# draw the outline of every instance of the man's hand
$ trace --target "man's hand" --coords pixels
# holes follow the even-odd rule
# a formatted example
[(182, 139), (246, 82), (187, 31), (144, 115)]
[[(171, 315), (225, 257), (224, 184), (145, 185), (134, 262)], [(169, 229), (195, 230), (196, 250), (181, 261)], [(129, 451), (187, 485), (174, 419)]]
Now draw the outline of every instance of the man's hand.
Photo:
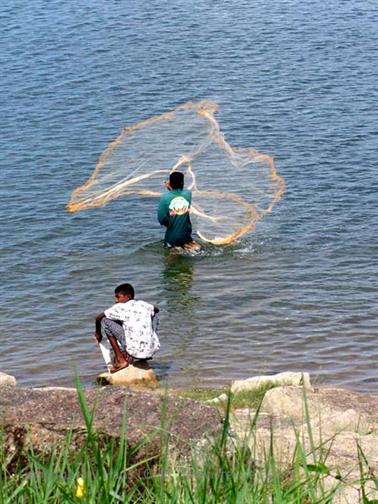
[(94, 336), (98, 344), (100, 343), (102, 339), (101, 330), (101, 320), (105, 317), (105, 313), (103, 312), (96, 316), (95, 329), (95, 331)]

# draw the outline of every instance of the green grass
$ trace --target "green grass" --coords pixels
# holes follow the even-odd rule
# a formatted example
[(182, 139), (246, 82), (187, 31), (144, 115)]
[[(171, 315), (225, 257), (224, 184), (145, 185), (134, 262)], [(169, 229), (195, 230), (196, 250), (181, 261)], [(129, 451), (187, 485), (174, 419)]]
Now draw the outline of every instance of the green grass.
[[(244, 408), (257, 409), (259, 406), (266, 392), (275, 386), (269, 383), (263, 385), (256, 389), (252, 390), (246, 390), (234, 393), (230, 393), (229, 389), (212, 389), (200, 388), (188, 390), (176, 390), (174, 394), (184, 397), (203, 402), (210, 401), (222, 395), (231, 396), (230, 408), (232, 410)], [(227, 406), (228, 400), (226, 399), (218, 403), (209, 404), (210, 406), (223, 407), (223, 409)]]
[[(105, 438), (93, 430), (93, 411), (89, 410), (82, 390), (78, 386), (78, 395), (86, 427), (86, 431), (81, 446), (75, 450), (71, 449), (75, 433), (68, 433), (62, 446), (54, 448), (48, 453), (35, 453), (31, 450), (21, 453), (7, 454), (1, 441), (0, 454), (0, 504), (16, 503), (35, 504), (91, 503), (96, 504), (136, 503), (155, 504), (201, 504), (238, 504), (263, 503), (324, 504), (332, 502), (334, 494), (344, 478), (339, 472), (333, 476), (334, 485), (326, 491), (322, 480), (333, 473), (327, 466), (327, 456), (313, 444), (310, 454), (306, 452), (298, 435), (293, 458), (284, 470), (277, 464), (274, 451), (274, 432), (271, 432), (271, 442), (263, 460), (257, 458), (254, 440), (259, 404), (256, 398), (256, 416), (251, 420), (250, 431), (244, 443), (235, 444), (230, 434), (230, 424), (229, 420), (235, 397), (229, 395), (226, 404), (222, 431), (216, 439), (210, 440), (199, 452), (197, 448), (187, 460), (172, 459), (166, 420), (166, 404), (163, 400), (161, 412), (162, 424), (156, 432), (159, 448), (158, 456), (147, 455), (151, 439), (144, 439), (136, 446), (129, 446), (127, 442), (127, 404), (125, 404), (125, 417), (122, 434), (118, 439)], [(359, 447), (360, 471), (361, 475), (359, 483), (365, 504), (375, 502), (368, 499), (367, 484), (378, 484)], [(86, 486), (83, 497), (76, 496), (78, 478), (82, 478)], [(310, 418), (306, 416), (312, 442)], [(250, 404), (251, 397), (242, 395), (244, 400)]]
[(191, 389), (177, 389), (170, 392), (176, 395), (186, 398), (191, 399), (198, 401), (203, 402), (214, 399), (223, 393), (227, 393), (227, 389), (221, 389), (199, 388), (195, 388)]

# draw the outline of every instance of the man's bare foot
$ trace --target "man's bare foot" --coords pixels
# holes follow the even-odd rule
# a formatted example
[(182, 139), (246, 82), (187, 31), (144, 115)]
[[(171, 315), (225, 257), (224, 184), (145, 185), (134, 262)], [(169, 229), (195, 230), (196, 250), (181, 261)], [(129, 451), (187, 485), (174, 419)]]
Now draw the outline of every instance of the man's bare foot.
[(123, 361), (125, 362), (119, 363), (114, 364), (112, 368), (110, 369), (110, 373), (116, 373), (116, 372), (126, 368), (130, 365), (129, 364), (127, 361)]
[(193, 250), (197, 251), (201, 250), (201, 245), (198, 243), (194, 241), (192, 241), (187, 243), (182, 247), (185, 249)]

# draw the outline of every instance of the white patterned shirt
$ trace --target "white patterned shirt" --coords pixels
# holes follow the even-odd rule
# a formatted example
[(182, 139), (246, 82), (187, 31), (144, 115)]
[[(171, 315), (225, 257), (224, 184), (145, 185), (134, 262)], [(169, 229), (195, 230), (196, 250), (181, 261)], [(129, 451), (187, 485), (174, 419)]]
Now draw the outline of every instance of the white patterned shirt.
[(156, 331), (158, 323), (158, 318), (155, 314), (154, 306), (144, 301), (132, 299), (126, 302), (121, 302), (115, 304), (104, 312), (106, 317), (110, 319), (122, 321), (122, 325), (125, 333), (125, 343), (127, 352), (132, 356), (136, 358), (143, 359), (152, 357), (155, 352), (160, 348), (159, 340)]

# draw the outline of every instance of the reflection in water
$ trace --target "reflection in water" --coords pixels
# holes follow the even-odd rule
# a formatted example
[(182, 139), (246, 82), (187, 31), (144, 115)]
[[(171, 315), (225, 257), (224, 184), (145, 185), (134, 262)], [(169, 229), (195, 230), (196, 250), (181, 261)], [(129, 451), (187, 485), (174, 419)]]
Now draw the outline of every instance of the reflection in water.
[(192, 359), (193, 351), (197, 347), (199, 334), (198, 320), (195, 314), (198, 305), (200, 304), (201, 296), (193, 294), (193, 268), (197, 262), (195, 258), (187, 255), (176, 253), (172, 251), (166, 250), (164, 257), (164, 267), (163, 274), (164, 296), (166, 300), (166, 306), (167, 314), (165, 322), (165, 337), (169, 340), (171, 349), (167, 357), (172, 364), (166, 376), (169, 380), (170, 376), (181, 377), (188, 372), (190, 376), (193, 376), (193, 369), (196, 369), (196, 365)]
[(167, 299), (167, 310), (172, 313), (183, 312), (189, 312), (193, 307), (198, 302), (200, 298), (191, 294), (191, 290), (193, 277), (193, 258), (179, 254), (175, 254), (170, 251), (167, 251), (165, 257), (165, 268), (164, 270), (165, 288)]

